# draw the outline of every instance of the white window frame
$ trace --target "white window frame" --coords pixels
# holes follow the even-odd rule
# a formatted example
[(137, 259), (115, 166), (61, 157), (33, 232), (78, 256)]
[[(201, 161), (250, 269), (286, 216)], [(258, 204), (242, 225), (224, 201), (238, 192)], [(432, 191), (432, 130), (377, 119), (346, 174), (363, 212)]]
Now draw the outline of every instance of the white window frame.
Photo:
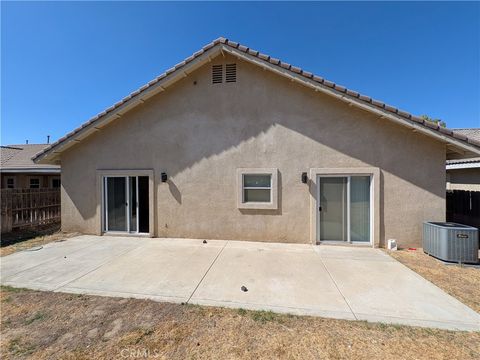
[[(41, 187), (41, 181), (40, 177), (30, 177), (29, 180), (29, 188), (32, 189), (40, 189)], [(31, 181), (33, 180), (38, 180), (38, 187), (32, 187), (31, 185)]]
[[(14, 176), (9, 176), (5, 178), (5, 187), (8, 188), (16, 188), (16, 177)], [(9, 187), (8, 181), (10, 180), (13, 180), (13, 187)]]
[[(278, 168), (239, 168), (237, 171), (237, 208), (242, 209), (253, 209), (274, 210), (278, 209)], [(244, 189), (270, 189), (270, 202), (244, 202)], [(271, 180), (270, 187), (244, 187), (244, 175), (269, 175)]]

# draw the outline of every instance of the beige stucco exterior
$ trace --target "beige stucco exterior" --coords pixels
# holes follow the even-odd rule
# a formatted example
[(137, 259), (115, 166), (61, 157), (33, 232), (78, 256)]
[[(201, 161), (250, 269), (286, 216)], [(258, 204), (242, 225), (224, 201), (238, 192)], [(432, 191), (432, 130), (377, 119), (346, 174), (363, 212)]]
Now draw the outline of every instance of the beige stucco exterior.
[[(78, 231), (90, 234), (100, 234), (102, 205), (98, 180), (99, 172), (106, 170), (153, 170), (153, 236), (248, 240), (305, 243), (313, 243), (312, 226), (316, 195), (311, 176), (308, 184), (301, 183), (301, 174), (316, 169), (371, 169), (375, 176), (375, 227), (375, 244), (383, 246), (386, 239), (395, 238), (402, 245), (419, 245), (421, 238), (421, 223), (426, 220), (442, 221), (445, 217), (445, 144), (437, 140), (293, 82), (251, 64), (226, 55), (217, 58), (82, 141), (61, 154), (62, 176), (62, 226), (64, 231)], [(278, 168), (278, 209), (242, 209), (237, 207), (237, 172), (239, 168)], [(211, 85), (210, 64), (237, 62), (237, 82)], [(160, 182), (160, 172), (168, 173), (167, 183)]]

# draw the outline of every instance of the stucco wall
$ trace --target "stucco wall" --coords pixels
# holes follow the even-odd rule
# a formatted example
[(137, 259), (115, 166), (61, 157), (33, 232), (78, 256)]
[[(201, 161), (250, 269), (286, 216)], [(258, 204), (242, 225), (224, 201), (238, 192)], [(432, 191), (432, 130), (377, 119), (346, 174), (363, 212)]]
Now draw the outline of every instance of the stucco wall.
[[(211, 85), (210, 65), (204, 67), (62, 154), (62, 225), (65, 229), (99, 234), (101, 213), (96, 174), (98, 169), (155, 169), (155, 236), (254, 240), (305, 243), (310, 242), (310, 194), (308, 186), (300, 182), (301, 173), (313, 168), (374, 167), (381, 168), (380, 195), (380, 240), (395, 238), (402, 244), (418, 245), (421, 237), (421, 223), (425, 220), (445, 220), (445, 148), (442, 143), (306, 88), (244, 62), (227, 58), (221, 62), (236, 62), (238, 70), (237, 83)], [(237, 210), (236, 168), (279, 168), (279, 210)], [(159, 181), (162, 170), (170, 176), (167, 184)]]

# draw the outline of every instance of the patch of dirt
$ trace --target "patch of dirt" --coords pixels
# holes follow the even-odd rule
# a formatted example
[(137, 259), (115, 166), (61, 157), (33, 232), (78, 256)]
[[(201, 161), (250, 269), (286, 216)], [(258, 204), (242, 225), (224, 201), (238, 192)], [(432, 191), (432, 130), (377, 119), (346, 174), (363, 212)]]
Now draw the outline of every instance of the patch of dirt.
[(465, 266), (454, 264), (446, 264), (424, 253), (420, 247), (415, 250), (411, 250), (387, 251), (388, 254), (423, 277), (436, 285), (474, 310), (480, 313), (480, 268)]
[(124, 299), (45, 292), (4, 287), (0, 293), (1, 305), (1, 337), (0, 342), (2, 359), (20, 359), (32, 357), (38, 359), (136, 359), (140, 358), (179, 359), (346, 359), (478, 359), (480, 355), (480, 333), (459, 332), (341, 320), (275, 314), (270, 312), (240, 310), (154, 302), (149, 300)]
[(48, 232), (37, 236), (30, 232), (28, 232), (26, 236), (24, 233), (18, 233), (2, 234), (1, 239), (0, 256), (4, 256), (9, 255), (15, 252), (33, 248), (41, 246), (51, 242), (64, 240), (73, 237), (80, 235), (80, 233), (69, 233), (58, 231), (54, 232), (48, 233)]

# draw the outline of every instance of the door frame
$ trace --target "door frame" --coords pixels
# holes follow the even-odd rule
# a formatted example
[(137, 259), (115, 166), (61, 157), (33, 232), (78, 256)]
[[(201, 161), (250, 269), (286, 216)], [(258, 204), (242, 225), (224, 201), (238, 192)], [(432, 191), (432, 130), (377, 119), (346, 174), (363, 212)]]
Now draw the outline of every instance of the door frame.
[[(155, 204), (154, 183), (154, 171), (150, 169), (140, 170), (124, 169), (126, 170), (105, 170), (97, 170), (97, 210), (99, 221), (97, 235), (104, 235), (139, 236), (155, 237), (154, 214)], [(107, 222), (106, 215), (106, 207), (104, 190), (107, 177), (139, 177), (140, 176), (148, 176), (149, 180), (149, 185), (148, 189), (149, 195), (149, 233), (138, 233), (138, 226), (139, 219), (137, 211), (137, 232), (121, 231), (105, 231)], [(127, 228), (130, 229), (130, 216), (129, 211), (130, 207), (127, 206), (125, 211), (127, 216)], [(129, 188), (129, 179), (126, 182), (126, 195), (128, 196), (130, 190)], [(138, 178), (137, 179), (137, 203), (138, 201)]]
[[(310, 197), (310, 239), (312, 244), (332, 244), (359, 245), (376, 247), (380, 247), (380, 169), (373, 167), (366, 167), (364, 168), (314, 168), (310, 169), (309, 179)], [(318, 212), (319, 200), (319, 186), (318, 179), (321, 177), (351, 177), (354, 176), (370, 176), (370, 242), (332, 241), (319, 242), (320, 231), (319, 210)], [(350, 231), (349, 207), (347, 209), (347, 227)], [(349, 203), (350, 188), (348, 179), (347, 191), (347, 200)], [(348, 230), (348, 240), (350, 240), (350, 234)]]
[[(358, 174), (352, 175), (348, 174), (342, 175), (317, 175), (316, 181), (317, 183), (317, 209), (321, 205), (319, 201), (321, 195), (320, 188), (320, 183), (322, 178), (342, 178), (346, 179), (346, 202), (347, 206), (346, 211), (346, 228), (347, 232), (346, 236), (346, 240), (320, 240), (321, 223), (320, 218), (320, 211), (317, 211), (317, 236), (316, 240), (317, 244), (323, 243), (323, 242), (331, 244), (348, 244), (369, 245), (373, 244), (373, 196), (373, 183), (371, 174)], [(368, 242), (362, 241), (351, 241), (351, 221), (350, 216), (351, 208), (350, 204), (351, 190), (350, 186), (351, 182), (351, 178), (356, 176), (368, 176), (370, 180), (369, 189), (369, 234), (370, 234)]]

